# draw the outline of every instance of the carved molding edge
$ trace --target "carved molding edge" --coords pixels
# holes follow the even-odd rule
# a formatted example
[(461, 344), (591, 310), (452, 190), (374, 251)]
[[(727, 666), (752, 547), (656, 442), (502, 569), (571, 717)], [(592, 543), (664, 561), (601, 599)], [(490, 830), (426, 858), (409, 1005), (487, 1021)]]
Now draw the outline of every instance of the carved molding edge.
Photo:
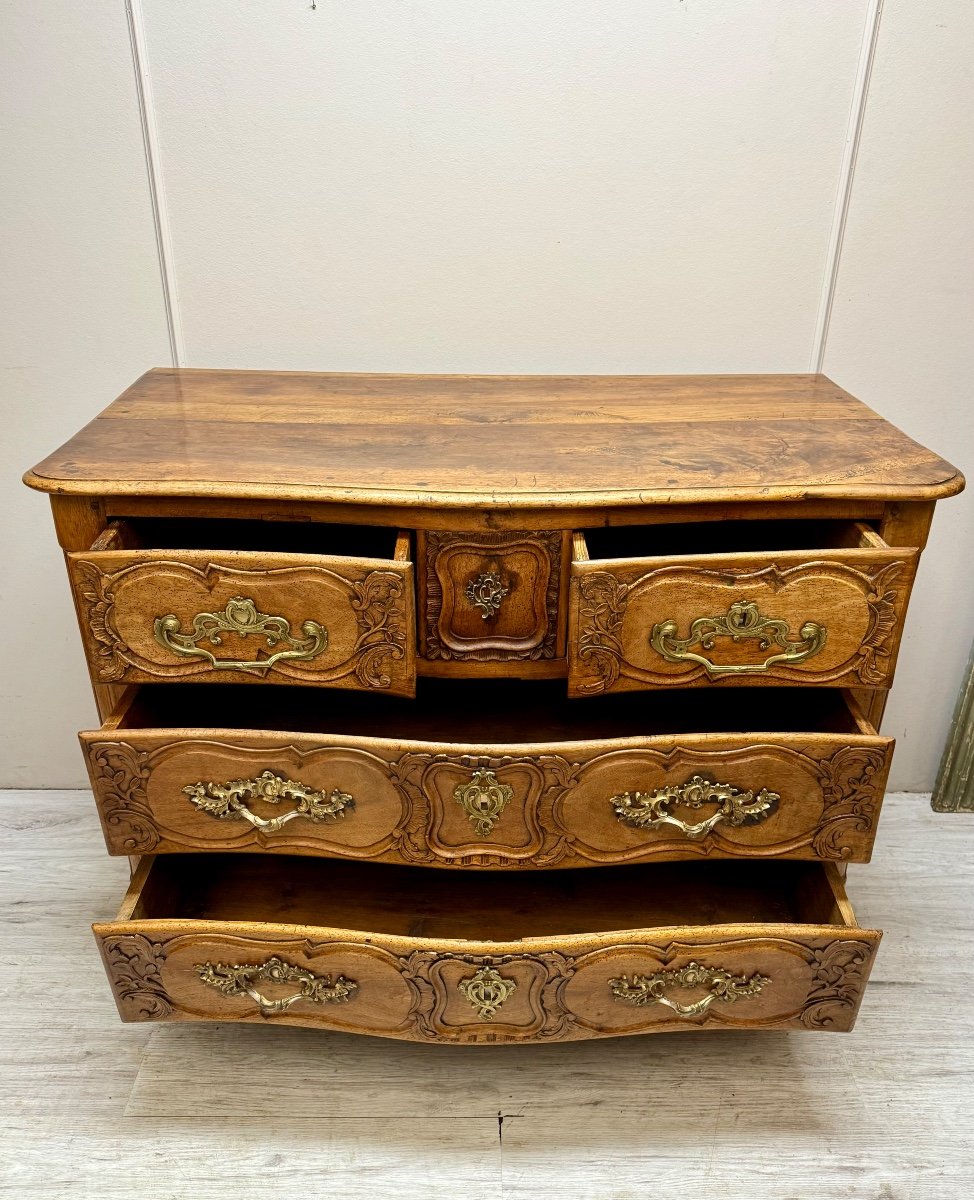
[(110, 935), (102, 940), (102, 949), (111, 983), (123, 1015), (129, 1020), (155, 1020), (169, 1018), (174, 1010), (161, 978), (161, 969), (166, 959), (166, 945), (152, 942), (142, 934)]
[[(424, 657), (433, 660), (487, 661), (551, 659), (555, 657), (563, 536), (561, 531), (524, 531), (513, 533), (453, 533), (430, 531), (425, 534), (425, 587), (423, 627), (424, 631)], [(545, 551), (550, 564), (550, 569), (545, 599), (547, 627), (541, 643), (529, 650), (479, 649), (457, 650), (445, 644), (439, 634), (438, 624), (443, 602), (443, 591), (436, 569), (436, 562), (442, 550), (457, 544), (469, 545), (473, 549), (502, 550), (526, 542), (535, 542)]]
[(94, 789), (104, 821), (109, 830), (117, 831), (122, 852), (132, 855), (148, 853), (158, 844), (160, 837), (151, 809), (147, 803), (146, 784), (151, 772), (147, 754), (124, 742), (98, 742), (90, 747), (88, 756)]
[[(852, 578), (862, 587), (869, 614), (868, 630), (854, 655), (820, 678), (824, 683), (854, 673), (865, 686), (881, 685), (888, 677), (888, 664), (895, 646), (900, 592), (890, 585), (908, 564), (899, 560), (863, 572), (844, 563), (822, 560), (780, 570), (775, 564), (758, 570), (663, 568), (664, 572), (688, 571), (696, 578), (714, 577), (724, 586), (730, 577), (748, 581), (765, 580), (778, 592), (797, 574), (837, 569), (844, 578)], [(637, 669), (627, 672), (621, 629), (630, 595), (662, 572), (650, 571), (627, 584), (608, 571), (596, 571), (584, 573), (579, 580), (579, 600), (577, 658), (594, 677), (578, 685), (578, 693), (595, 694), (611, 689), (623, 673), (635, 679), (651, 679), (663, 685), (677, 686), (706, 674), (704, 666), (678, 675), (664, 676)], [(820, 673), (813, 670), (799, 672), (811, 679)]]

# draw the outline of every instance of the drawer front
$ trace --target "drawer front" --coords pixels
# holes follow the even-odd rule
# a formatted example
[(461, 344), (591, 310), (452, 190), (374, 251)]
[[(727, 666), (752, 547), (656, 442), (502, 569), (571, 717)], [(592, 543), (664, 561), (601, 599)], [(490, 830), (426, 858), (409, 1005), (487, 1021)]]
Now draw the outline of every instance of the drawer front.
[(408, 562), (253, 552), (148, 550), (75, 553), (67, 556), (86, 650), (97, 680), (108, 683), (184, 681), (292, 683), (385, 691), (397, 695), (415, 694), (415, 635), (412, 566)]
[(762, 926), (648, 930), (570, 937), (532, 945), (449, 943), (308, 927), (249, 926), (232, 922), (134, 920), (94, 926), (121, 1016), (127, 1021), (166, 1020), (272, 1021), (422, 1042), (482, 1044), (564, 1041), (670, 1031), (737, 1029), (847, 1030), (852, 1027), (880, 936), (879, 932), (838, 926)]
[(569, 613), (569, 693), (580, 697), (614, 691), (709, 685), (722, 683), (764, 685), (798, 684), (876, 688), (890, 685), (917, 558), (915, 549), (847, 550), (840, 549), (755, 555), (573, 562)]
[(516, 533), (420, 533), (422, 654), (431, 661), (549, 660), (564, 652), (559, 643), (558, 608), (562, 565), (567, 559), (567, 534), (555, 531)]
[(875, 834), (892, 750), (892, 740), (872, 734), (703, 734), (523, 747), (462, 746), (263, 731), (131, 730), (88, 732), (80, 735), (109, 850), (116, 855), (200, 851), (255, 851), (365, 859), (453, 868), (549, 868), (712, 857), (779, 858), (868, 861)]

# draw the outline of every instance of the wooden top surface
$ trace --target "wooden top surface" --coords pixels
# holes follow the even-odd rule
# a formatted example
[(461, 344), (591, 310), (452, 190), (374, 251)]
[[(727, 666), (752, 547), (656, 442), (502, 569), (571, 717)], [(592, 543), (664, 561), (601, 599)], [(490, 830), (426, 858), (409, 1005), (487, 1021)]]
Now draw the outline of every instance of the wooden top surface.
[(177, 496), (320, 501), (473, 508), (626, 505), (818, 498), (933, 499), (957, 493), (964, 486), (961, 474), (822, 375), (638, 376), (480, 376), (286, 373), (158, 368), (146, 373), (106, 410), (24, 478), (31, 487), (60, 494)]

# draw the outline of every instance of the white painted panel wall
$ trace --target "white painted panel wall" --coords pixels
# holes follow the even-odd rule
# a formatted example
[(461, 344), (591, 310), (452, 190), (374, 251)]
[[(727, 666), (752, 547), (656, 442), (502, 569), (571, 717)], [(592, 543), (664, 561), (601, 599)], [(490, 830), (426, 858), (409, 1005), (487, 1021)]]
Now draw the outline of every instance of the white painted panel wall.
[(825, 363), (826, 373), (966, 471), (973, 490), (940, 505), (921, 565), (884, 729), (898, 737), (891, 785), (898, 790), (926, 790), (932, 786), (974, 632), (974, 188), (974, 71), (970, 51), (974, 43), (974, 7), (966, 0), (941, 0), (935, 5), (886, 0), (848, 220)]
[(866, 6), (854, 0), (614, 0), (415, 0), (250, 4), (234, 0), (145, 0), (146, 20), (188, 358), (194, 365), (423, 371), (730, 371), (806, 369)]
[(122, 2), (18, 1), (0, 6), (2, 145), (0, 149), (0, 368), (0, 504), (3, 516), (0, 525), (0, 603), (4, 629), (0, 689), (0, 786), (77, 786), (85, 779), (75, 734), (96, 719), (60, 554), (45, 498), (22, 487), (21, 474), (84, 423), (150, 363), (166, 363), (168, 347), (125, 14)]
[[(141, 0), (187, 365), (424, 371), (805, 371), (811, 359), (868, 0), (628, 0), (558, 4), (548, 0), (371, 0), (367, 3), (297, 0)], [(18, 476), (150, 364), (167, 362), (168, 344), (123, 0), (24, 2), (2, 6), (7, 137), (3, 220), (10, 243), (0, 283), (10, 294), (1, 335), (3, 374), (5, 548), (24, 568), (0, 598), (27, 634), (1, 678), (0, 728), (12, 744), (0, 754), (0, 785), (67, 786), (83, 780), (73, 732), (92, 718), (73, 619), (44, 501), (20, 488)], [(971, 16), (961, 0), (930, 6), (886, 0), (825, 367), (836, 379), (963, 466), (973, 457), (961, 386), (970, 375), (969, 213)], [(952, 639), (970, 636), (969, 587), (959, 550), (970, 550), (970, 506), (945, 503), (921, 577), (891, 717), (902, 738), (894, 775), (897, 786), (930, 786), (961, 664)]]

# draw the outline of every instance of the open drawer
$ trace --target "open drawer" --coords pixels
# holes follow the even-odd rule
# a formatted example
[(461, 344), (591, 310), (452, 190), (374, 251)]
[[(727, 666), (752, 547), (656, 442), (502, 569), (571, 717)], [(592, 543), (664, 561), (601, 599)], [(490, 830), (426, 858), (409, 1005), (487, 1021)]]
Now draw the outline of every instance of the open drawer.
[(849, 695), (833, 689), (793, 689), (784, 705), (771, 692), (690, 690), (603, 699), (590, 706), (568, 700), (559, 681), (420, 681), (418, 704), (372, 694), (322, 694), (311, 707), (302, 689), (276, 689), (272, 706), (255, 707), (251, 688), (146, 686), (131, 690), (101, 729), (80, 735), (109, 850), (116, 854), (256, 850), (447, 867), (544, 868), (710, 857), (869, 860), (894, 743), (871, 727)]
[(112, 522), (88, 551), (67, 555), (85, 649), (99, 682), (175, 681), (297, 683), (413, 695), (415, 684), (415, 599), (408, 535), (391, 529), (229, 520), (145, 520)]
[(693, 863), (582, 872), (537, 873), (506, 879), (503, 890), (485, 886), (484, 877), (338, 862), (325, 871), (308, 859), (207, 855), (144, 859), (115, 921), (93, 926), (123, 1020), (268, 1020), (418, 1041), (479, 1043), (569, 1040), (677, 1030), (790, 1028), (840, 1031), (851, 1029), (881, 933), (858, 927), (835, 867), (804, 863)]
[(919, 550), (889, 547), (873, 529), (856, 521), (743, 521), (593, 530), (575, 534), (569, 609), (568, 675), (570, 695), (584, 696), (613, 691), (720, 684), (800, 684), (876, 688), (890, 685)]

